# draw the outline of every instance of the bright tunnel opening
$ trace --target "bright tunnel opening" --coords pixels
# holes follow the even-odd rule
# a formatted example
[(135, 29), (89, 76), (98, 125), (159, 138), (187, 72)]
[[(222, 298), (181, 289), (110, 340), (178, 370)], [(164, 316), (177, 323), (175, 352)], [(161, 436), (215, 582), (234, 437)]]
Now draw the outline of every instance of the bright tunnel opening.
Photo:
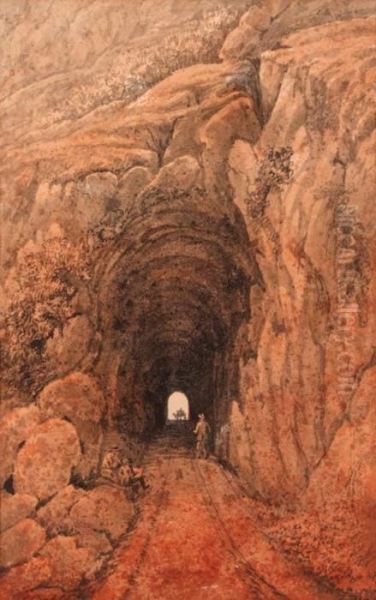
[(167, 421), (183, 421), (189, 419), (189, 401), (186, 395), (182, 392), (176, 391), (171, 394), (168, 399), (167, 414)]

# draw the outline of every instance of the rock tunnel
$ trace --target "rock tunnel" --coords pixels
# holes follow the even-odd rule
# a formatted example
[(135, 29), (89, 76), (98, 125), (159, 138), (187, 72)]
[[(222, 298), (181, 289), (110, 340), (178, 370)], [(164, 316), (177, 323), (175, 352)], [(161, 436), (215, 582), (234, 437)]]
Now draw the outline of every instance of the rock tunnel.
[[(224, 597), (306, 600), (374, 598), (374, 540), (368, 539), (374, 525), (374, 406), (372, 396), (376, 380), (376, 266), (374, 190), (374, 4), (369, 0), (343, 2), (268, 0), (119, 1), (2, 2), (5, 82), (0, 97), (3, 124), (1, 154), (2, 219), (0, 340), (1, 344), (0, 465), (1, 508), (0, 598), (19, 600), (185, 598), (217, 598), (222, 584)], [(103, 472), (106, 458), (115, 448), (118, 460), (145, 466), (152, 487), (135, 497)], [(204, 412), (211, 427), (210, 459), (195, 462), (193, 423)], [(190, 421), (175, 427), (166, 427), (168, 397), (177, 390), (189, 399)], [(184, 590), (170, 573), (189, 573)]]
[[(228, 398), (236, 396), (234, 344), (240, 325), (250, 318), (249, 292), (254, 270), (248, 236), (242, 215), (235, 205), (221, 206), (221, 202), (208, 202), (204, 189), (197, 185), (185, 190), (178, 187), (179, 182), (171, 180), (167, 188), (152, 187), (137, 201), (138, 205), (130, 214), (124, 231), (112, 249), (112, 256), (106, 257), (103, 272), (99, 268), (102, 312), (101, 321), (105, 338), (119, 356), (118, 379), (118, 402), (130, 422), (133, 404), (145, 418), (132, 426), (150, 429), (163, 426), (165, 419), (167, 398), (176, 388), (184, 391), (190, 399), (191, 416), (194, 420), (200, 412), (205, 412), (215, 425), (223, 424), (229, 416)], [(179, 172), (192, 175), (199, 167), (192, 158), (179, 161)], [(122, 381), (122, 373), (128, 373), (132, 363), (132, 380)]]

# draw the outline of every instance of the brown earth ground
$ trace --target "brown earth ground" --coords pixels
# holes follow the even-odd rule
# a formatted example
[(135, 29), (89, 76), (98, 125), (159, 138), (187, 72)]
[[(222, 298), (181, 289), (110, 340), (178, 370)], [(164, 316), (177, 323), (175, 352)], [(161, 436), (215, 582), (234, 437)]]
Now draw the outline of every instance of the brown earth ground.
[[(272, 524), (278, 522), (277, 514), (249, 497), (239, 478), (235, 474), (212, 458), (195, 460), (188, 426), (185, 436), (172, 428), (153, 440), (145, 456), (146, 473), (150, 488), (140, 500), (138, 524), (127, 534), (99, 583), (90, 590), (82, 591), (83, 596), (98, 600), (148, 600), (191, 600), (273, 599), (308, 600), (356, 597), (336, 590), (321, 578), (292, 562), (276, 541), (267, 532), (266, 523)], [(265, 523), (262, 529), (260, 515)]]

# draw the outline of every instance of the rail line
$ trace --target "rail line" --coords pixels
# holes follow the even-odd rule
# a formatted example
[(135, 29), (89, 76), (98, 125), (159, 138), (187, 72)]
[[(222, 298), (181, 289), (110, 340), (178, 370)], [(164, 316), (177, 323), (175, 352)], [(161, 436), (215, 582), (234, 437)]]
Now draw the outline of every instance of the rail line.
[[(243, 513), (245, 515), (251, 519), (255, 527), (270, 543), (277, 550), (281, 552), (280, 548), (276, 548), (276, 544), (272, 537), (263, 531), (255, 522), (255, 518), (251, 511), (245, 507), (243, 501), (245, 496), (249, 500), (249, 495), (241, 483), (236, 482), (229, 476), (224, 467), (221, 466), (220, 471), (225, 481), (235, 497), (240, 501), (238, 506), (240, 506)], [(307, 574), (322, 590), (324, 592), (331, 595), (339, 600), (357, 600), (357, 596), (351, 593), (347, 593), (339, 590), (325, 581), (321, 581), (314, 573), (309, 572)]]
[[(251, 600), (289, 600), (302, 597), (311, 598), (321, 597), (326, 600), (335, 600), (338, 596), (324, 590), (311, 576), (291, 568), (269, 538), (257, 524), (250, 508), (244, 501), (248, 496), (245, 490), (220, 466), (209, 461), (200, 461), (194, 458), (187, 440), (168, 431), (168, 435), (155, 438), (144, 457), (147, 478), (158, 477), (157, 485), (147, 499), (139, 515), (136, 526), (109, 565), (107, 584), (99, 584), (97, 600), (106, 600), (113, 588), (117, 600), (137, 600), (141, 597), (152, 597), (155, 591), (161, 600), (166, 590), (166, 598), (175, 598), (175, 594), (180, 593), (179, 578), (171, 577), (170, 568), (163, 558), (165, 548), (172, 559), (172, 572), (184, 569), (177, 558), (175, 562), (174, 544), (193, 558), (208, 538), (213, 540), (213, 554), (211, 566), (223, 564), (218, 573), (224, 586), (223, 591), (231, 595), (235, 580), (241, 596)], [(179, 523), (179, 508), (194, 516), (202, 506), (198, 527), (192, 531), (193, 552), (189, 553), (185, 537), (190, 532), (185, 523), (183, 538), (174, 528), (174, 522)], [(193, 560), (192, 581), (187, 580), (183, 597), (190, 597), (200, 585), (195, 564)], [(204, 578), (207, 570), (209, 581), (214, 571), (202, 561), (202, 556), (197, 554), (198, 563), (203, 570)], [(237, 504), (227, 516), (224, 500), (230, 499)], [(260, 566), (251, 559), (259, 547), (262, 557)], [(243, 528), (249, 526), (243, 516), (236, 527), (238, 510), (250, 521), (249, 534)], [(167, 527), (167, 541), (162, 526), (164, 512), (171, 531)], [(182, 488), (176, 473), (187, 469)], [(192, 506), (187, 502), (186, 493), (192, 492)], [(276, 564), (277, 574), (273, 579), (270, 571)], [(161, 563), (159, 571), (159, 556), (157, 548), (161, 548)], [(161, 581), (167, 583), (167, 589), (161, 587)], [(296, 584), (302, 587), (300, 596)], [(155, 538), (155, 546), (150, 545)], [(217, 475), (219, 469), (221, 477)]]
[(161, 489), (158, 494), (157, 506), (150, 520), (150, 525), (147, 532), (146, 537), (139, 556), (137, 563), (132, 571), (128, 576), (129, 588), (122, 597), (122, 600), (129, 600), (135, 592), (135, 589), (137, 585), (137, 579), (144, 564), (149, 546), (153, 535), (157, 526), (158, 520), (164, 506), (165, 506), (168, 495), (168, 483), (170, 479), (170, 471), (169, 466), (173, 458), (168, 456), (165, 462), (167, 469), (166, 468), (167, 473), (164, 478)]
[(254, 570), (252, 566), (239, 549), (225, 524), (224, 524), (209, 488), (196, 459), (190, 459), (195, 473), (199, 488), (201, 489), (203, 498), (209, 514), (216, 524), (220, 535), (226, 547), (237, 563), (241, 565), (247, 578), (250, 591), (253, 595), (249, 599), (256, 600), (289, 600), (286, 596), (281, 593)]

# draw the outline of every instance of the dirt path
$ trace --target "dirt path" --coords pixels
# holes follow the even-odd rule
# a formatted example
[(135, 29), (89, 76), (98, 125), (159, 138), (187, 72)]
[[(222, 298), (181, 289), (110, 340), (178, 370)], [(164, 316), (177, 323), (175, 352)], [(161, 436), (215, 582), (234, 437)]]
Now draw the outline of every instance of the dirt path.
[(295, 566), (287, 562), (258, 528), (247, 507), (247, 500), (235, 480), (214, 461), (195, 460), (190, 450), (181, 446), (169, 436), (163, 436), (152, 444), (146, 456), (146, 473), (151, 486), (141, 504), (141, 513), (137, 526), (117, 551), (106, 576), (89, 596), (95, 600), (260, 600), (264, 599), (315, 600), (341, 597), (322, 589)]

